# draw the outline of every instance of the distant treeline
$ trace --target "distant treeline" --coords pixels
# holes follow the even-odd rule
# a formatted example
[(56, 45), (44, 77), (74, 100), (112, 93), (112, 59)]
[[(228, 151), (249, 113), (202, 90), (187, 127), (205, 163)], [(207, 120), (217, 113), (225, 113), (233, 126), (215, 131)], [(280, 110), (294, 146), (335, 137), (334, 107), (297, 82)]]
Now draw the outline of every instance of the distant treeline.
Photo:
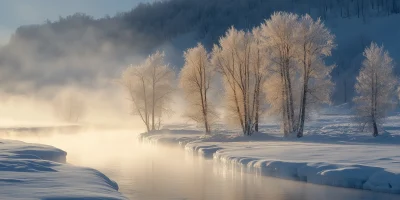
[[(115, 70), (115, 66), (133, 62), (130, 60), (124, 61), (133, 56), (147, 55), (156, 50), (159, 45), (185, 33), (194, 33), (197, 40), (202, 41), (207, 49), (211, 48), (231, 25), (239, 29), (249, 30), (262, 22), (275, 11), (288, 11), (300, 14), (307, 13), (314, 17), (320, 16), (324, 19), (335, 18), (362, 18), (366, 20), (370, 17), (389, 15), (399, 13), (400, 9), (400, 2), (396, 0), (217, 0), (170, 0), (168, 1), (157, 1), (153, 3), (143, 3), (129, 11), (116, 14), (115, 16), (106, 16), (99, 19), (80, 13), (65, 17), (61, 17), (55, 21), (47, 21), (42, 24), (22, 26), (16, 30), (8, 45), (0, 49), (0, 81), (10, 84), (14, 81), (29, 81), (30, 87), (40, 87), (49, 83), (60, 84), (70, 81), (80, 81), (98, 77), (98, 71), (108, 75)], [(47, 71), (46, 76), (40, 71)]]
[(200, 1), (194, 0), (171, 0), (167, 1), (157, 1), (153, 3), (142, 3), (128, 12), (119, 13), (112, 17), (108, 16), (97, 19), (82, 13), (60, 18), (54, 22), (48, 21), (44, 24), (23, 26), (17, 29), (14, 40), (22, 39), (36, 40), (44, 46), (41, 50), (48, 48), (53, 54), (55, 49), (50, 48), (48, 32), (52, 31), (59, 41), (74, 41), (83, 39), (89, 28), (93, 29), (93, 33), (96, 38), (111, 41), (117, 44), (129, 45), (140, 52), (149, 51), (160, 43), (184, 33), (191, 31), (197, 32), (200, 38), (206, 37), (211, 39), (210, 44), (216, 41), (224, 32), (228, 28), (233, 25), (238, 28), (250, 29), (261, 22), (275, 11), (286, 11), (295, 12), (300, 14), (307, 13), (314, 17), (331, 18), (339, 17), (346, 18), (363, 18), (396, 14), (400, 12), (400, 1), (396, 0), (278, 0), (204, 0)]

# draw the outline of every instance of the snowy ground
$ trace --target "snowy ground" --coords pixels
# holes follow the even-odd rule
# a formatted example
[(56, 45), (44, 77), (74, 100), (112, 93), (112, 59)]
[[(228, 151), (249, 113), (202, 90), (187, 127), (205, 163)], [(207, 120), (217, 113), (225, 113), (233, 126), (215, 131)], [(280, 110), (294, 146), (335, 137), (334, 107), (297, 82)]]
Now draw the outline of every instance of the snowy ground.
[(9, 200), (18, 199), (26, 199), (60, 200), (91, 199), (113, 200), (126, 199), (122, 194), (118, 192), (118, 185), (100, 172), (94, 169), (78, 167), (69, 164), (65, 164), (66, 158), (66, 152), (50, 146), (25, 143), (12, 140), (0, 140), (0, 199), (5, 199)]
[(352, 123), (353, 116), (345, 111), (349, 109), (346, 106), (331, 108), (314, 117), (313, 121), (309, 123), (304, 138), (282, 138), (277, 125), (273, 123), (263, 125), (261, 132), (250, 137), (241, 135), (236, 131), (225, 131), (222, 127), (212, 136), (206, 137), (192, 125), (172, 125), (161, 131), (142, 135), (144, 141), (155, 143), (178, 143), (185, 147), (186, 151), (212, 158), (217, 162), (223, 163), (228, 168), (250, 172), (262, 175), (319, 184), (400, 194), (400, 115), (395, 115), (389, 118), (385, 126), (385, 132), (377, 138), (373, 138), (370, 133), (361, 132), (357, 124)]

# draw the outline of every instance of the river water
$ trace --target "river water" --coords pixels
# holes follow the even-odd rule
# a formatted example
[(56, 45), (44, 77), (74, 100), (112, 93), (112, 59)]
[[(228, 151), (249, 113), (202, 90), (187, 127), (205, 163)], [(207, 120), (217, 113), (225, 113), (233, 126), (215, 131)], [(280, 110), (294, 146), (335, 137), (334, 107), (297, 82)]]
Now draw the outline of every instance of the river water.
[(258, 176), (241, 172), (236, 170), (232, 170), (208, 160), (185, 153), (183, 149), (176, 147), (156, 146), (140, 143), (136, 140), (137, 134), (141, 131), (108, 130), (104, 131), (84, 131), (76, 134), (56, 133), (14, 134), (5, 137), (30, 142), (52, 145), (68, 152), (67, 160), (70, 164), (95, 168), (104, 173), (119, 184), (120, 191), (131, 200), (176, 200), (192, 199), (199, 200), (203, 199), (218, 200), (259, 200), (263, 199), (274, 200), (320, 200), (324, 199), (331, 200), (379, 200), (396, 200), (400, 199), (400, 195), (394, 195), (365, 191), (316, 185)]

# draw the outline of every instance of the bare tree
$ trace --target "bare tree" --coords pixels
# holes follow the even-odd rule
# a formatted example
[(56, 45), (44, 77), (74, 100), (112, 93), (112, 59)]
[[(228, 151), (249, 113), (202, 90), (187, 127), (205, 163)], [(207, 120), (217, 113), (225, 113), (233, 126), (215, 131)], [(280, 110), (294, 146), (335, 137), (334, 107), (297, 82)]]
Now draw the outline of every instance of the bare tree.
[[(292, 84), (294, 75), (293, 70), (295, 70), (295, 45), (298, 39), (296, 33), (297, 27), (299, 26), (298, 21), (298, 15), (284, 12), (277, 12), (272, 15), (270, 19), (261, 24), (261, 37), (262, 45), (270, 50), (270, 61), (272, 62), (271, 73), (269, 77), (274, 84), (275, 88), (267, 88), (267, 99), (272, 107), (272, 110), (279, 112), (282, 116), (282, 127), (285, 136), (289, 136), (290, 133), (294, 132), (295, 122), (294, 100), (293, 95), (293, 88)], [(274, 101), (283, 101), (281, 102), (272, 102)], [(280, 106), (278, 108), (273, 106)]]
[(251, 64), (251, 70), (254, 87), (253, 98), (253, 111), (252, 115), (254, 116), (254, 129), (257, 133), (259, 130), (260, 116), (264, 113), (265, 109), (265, 102), (260, 99), (263, 92), (263, 84), (265, 83), (268, 73), (268, 69), (270, 68), (270, 64), (269, 49), (263, 47), (261, 37), (261, 30), (258, 26), (252, 29), (252, 36), (253, 38), (251, 52), (251, 56), (250, 60)]
[(204, 125), (205, 130), (206, 134), (211, 134), (211, 126), (216, 117), (216, 113), (210, 102), (209, 97), (209, 93), (211, 88), (212, 80), (214, 76), (215, 72), (209, 60), (209, 56), (206, 50), (203, 45), (199, 43), (196, 47), (187, 50), (184, 54), (185, 60), (185, 64), (181, 71), (180, 78), (180, 86), (186, 94), (186, 99), (189, 103), (190, 107), (186, 111), (186, 116), (198, 123)]
[(357, 95), (353, 100), (356, 105), (357, 116), (363, 126), (367, 125), (373, 132), (373, 136), (375, 137), (379, 135), (378, 127), (386, 116), (387, 112), (394, 108), (395, 89), (397, 85), (397, 78), (394, 76), (393, 71), (394, 64), (392, 59), (387, 51), (385, 51), (383, 46), (379, 47), (376, 43), (371, 43), (370, 47), (366, 48), (363, 54), (365, 58), (356, 83), (355, 87)]
[(226, 110), (230, 119), (236, 124), (240, 124), (242, 130), (245, 135), (250, 135), (254, 132), (256, 108), (255, 103), (256, 99), (254, 93), (256, 87), (254, 73), (257, 68), (253, 66), (258, 63), (253, 58), (253, 52), (256, 52), (254, 42), (254, 38), (252, 33), (247, 33), (243, 31), (239, 31), (232, 27), (227, 31), (226, 35), (219, 40), (219, 44), (214, 46), (212, 57), (212, 63), (223, 76), (224, 82)]
[[(330, 73), (333, 68), (324, 65), (323, 58), (331, 55), (331, 51), (335, 47), (334, 40), (335, 36), (331, 34), (329, 30), (325, 26), (323, 22), (319, 19), (315, 21), (307, 14), (300, 18), (300, 22), (298, 28), (298, 41), (296, 44), (297, 57), (300, 75), (301, 75), (300, 81), (301, 87), (299, 111), (299, 115), (297, 120), (297, 126), (295, 127), (297, 131), (297, 137), (302, 137), (303, 135), (304, 126), (306, 115), (307, 107), (314, 103), (329, 103), (330, 101), (331, 90), (333, 85), (330, 79)], [(312, 98), (313, 102), (308, 101)], [(314, 83), (314, 87), (310, 85)]]
[(156, 130), (160, 128), (163, 114), (169, 111), (168, 106), (171, 94), (174, 90), (173, 83), (175, 76), (174, 72), (168, 65), (164, 64), (164, 53), (160, 52), (156, 52), (155, 54), (149, 56), (144, 63), (137, 66), (129, 66), (122, 74), (121, 83), (125, 88), (129, 95), (129, 99), (131, 100), (133, 109), (133, 114), (138, 114), (146, 126), (147, 131)]
[(61, 93), (55, 98), (54, 103), (54, 110), (57, 117), (64, 121), (72, 123), (76, 123), (80, 121), (84, 116), (86, 112), (86, 105), (84, 101), (82, 96), (77, 92), (71, 91), (66, 91)]
[(226, 35), (219, 40), (219, 44), (214, 46), (212, 57), (212, 63), (222, 75), (224, 79), (225, 99), (228, 118), (235, 124), (239, 124), (245, 135), (251, 135), (254, 131), (258, 131), (259, 127), (259, 120), (263, 110), (264, 103), (259, 99), (263, 92), (262, 87), (266, 79), (267, 69), (269, 63), (266, 48), (262, 47), (260, 38), (261, 32), (261, 28), (254, 28), (251, 32), (239, 31), (232, 27), (227, 31)]

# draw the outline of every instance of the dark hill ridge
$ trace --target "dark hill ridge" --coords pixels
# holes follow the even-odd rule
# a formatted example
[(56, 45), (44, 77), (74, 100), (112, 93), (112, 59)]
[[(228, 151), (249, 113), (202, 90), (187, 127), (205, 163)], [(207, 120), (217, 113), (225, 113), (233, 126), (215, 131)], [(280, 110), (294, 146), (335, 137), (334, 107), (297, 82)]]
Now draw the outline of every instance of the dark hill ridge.
[[(327, 25), (332, 28), (334, 33), (338, 35), (340, 31), (334, 32), (341, 26), (330, 22), (345, 19), (349, 21), (357, 20), (358, 24), (367, 24), (376, 17), (381, 18), (399, 13), (400, 9), (400, 0), (216, 0), (172, 0), (141, 4), (127, 12), (120, 13), (114, 16), (95, 19), (87, 15), (79, 13), (52, 22), (36, 25), (29, 25), (18, 28), (8, 44), (0, 50), (0, 82), (7, 91), (23, 92), (27, 90), (42, 88), (50, 84), (61, 85), (71, 82), (78, 82), (84, 86), (92, 87), (99, 77), (114, 77), (120, 74), (120, 68), (130, 63), (137, 63), (145, 56), (166, 43), (176, 49), (178, 54), (190, 44), (181, 38), (186, 34), (190, 34), (190, 40), (203, 42), (209, 49), (231, 25), (241, 29), (248, 29), (260, 24), (263, 20), (269, 17), (272, 12), (281, 10), (299, 13), (309, 13), (315, 17), (320, 16), (327, 21)], [(332, 59), (338, 66), (333, 75), (334, 79), (344, 83), (343, 78), (337, 77), (354, 73), (353, 65), (357, 63), (364, 44), (375, 39), (366, 36), (363, 42), (352, 50), (353, 56), (351, 60), (334, 55)], [(178, 65), (182, 63), (182, 58), (178, 55), (171, 63)], [(338, 52), (343, 48), (340, 42)], [(351, 79), (346, 85), (352, 85)], [(187, 45), (176, 45), (181, 42)]]

